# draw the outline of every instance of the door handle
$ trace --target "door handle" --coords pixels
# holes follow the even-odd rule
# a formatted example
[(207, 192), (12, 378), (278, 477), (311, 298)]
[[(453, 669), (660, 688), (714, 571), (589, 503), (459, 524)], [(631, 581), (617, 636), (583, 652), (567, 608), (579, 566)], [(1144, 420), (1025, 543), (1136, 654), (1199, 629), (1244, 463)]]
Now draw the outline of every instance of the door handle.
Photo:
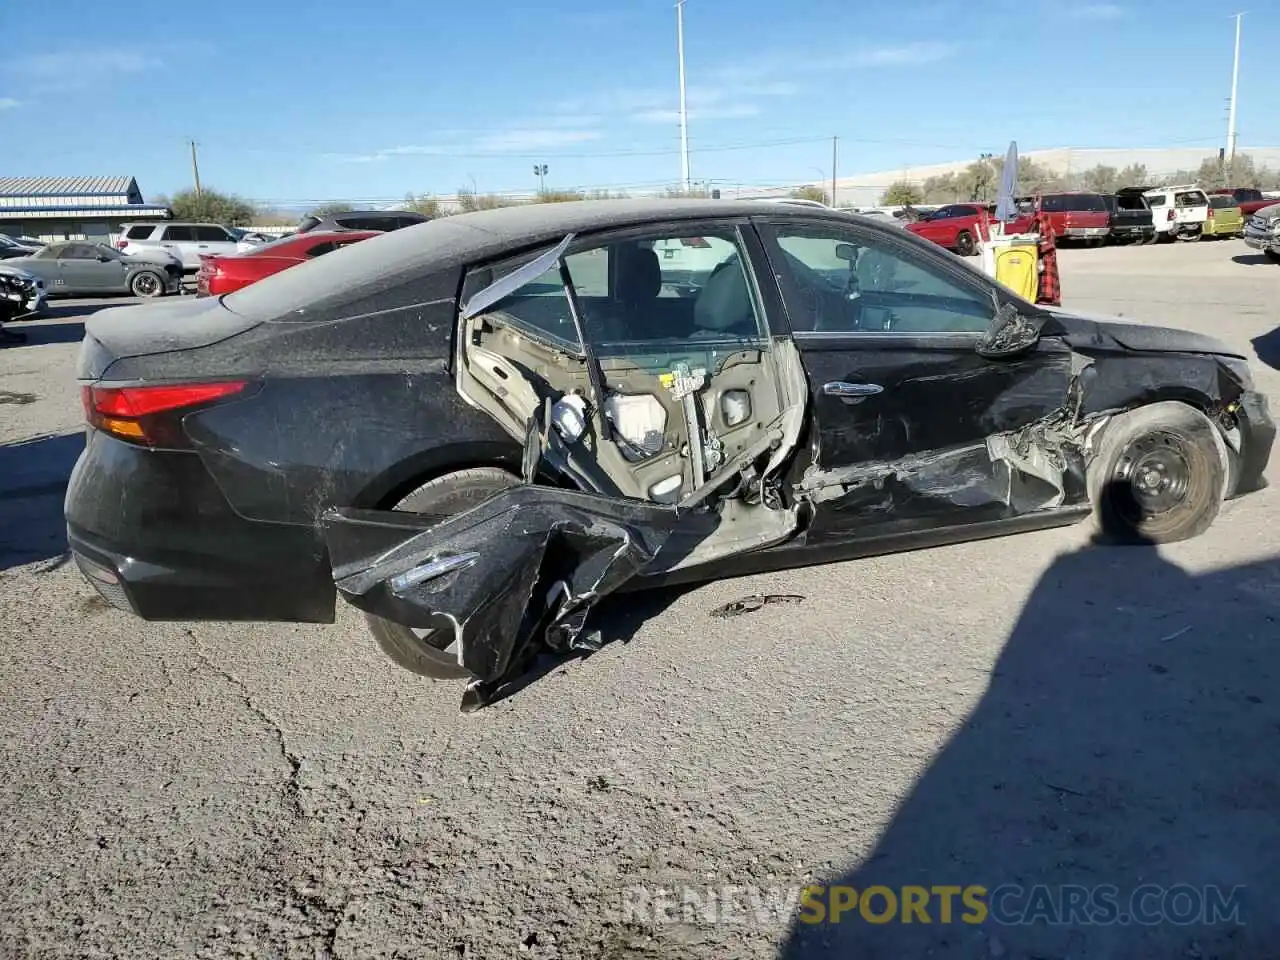
[(865, 383), (853, 383), (834, 381), (823, 385), (824, 394), (845, 398), (860, 398), (877, 395), (883, 392), (883, 387), (877, 384)]

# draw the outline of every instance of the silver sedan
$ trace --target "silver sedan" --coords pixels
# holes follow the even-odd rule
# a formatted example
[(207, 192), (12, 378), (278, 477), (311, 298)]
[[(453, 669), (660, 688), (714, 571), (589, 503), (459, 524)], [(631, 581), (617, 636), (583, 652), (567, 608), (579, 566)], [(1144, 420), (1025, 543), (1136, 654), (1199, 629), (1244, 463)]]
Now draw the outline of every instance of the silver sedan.
[(30, 256), (8, 260), (5, 265), (18, 268), (42, 279), (49, 296), (95, 296), (120, 292), (149, 299), (181, 291), (182, 268), (176, 259), (166, 254), (167, 260), (125, 254), (108, 246), (85, 241), (70, 241), (49, 244)]

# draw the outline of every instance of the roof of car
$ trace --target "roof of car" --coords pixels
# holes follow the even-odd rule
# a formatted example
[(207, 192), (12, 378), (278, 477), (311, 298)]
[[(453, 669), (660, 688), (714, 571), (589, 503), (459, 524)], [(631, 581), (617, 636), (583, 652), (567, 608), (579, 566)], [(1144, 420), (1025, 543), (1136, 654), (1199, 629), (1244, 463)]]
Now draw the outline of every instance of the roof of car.
[[(452, 268), (544, 245), (574, 234), (652, 223), (710, 218), (824, 218), (847, 220), (854, 216), (842, 211), (787, 204), (765, 205), (753, 200), (631, 199), (528, 204), (442, 217), (394, 231), (348, 247), (328, 263), (322, 278), (305, 269), (284, 271), (270, 278), (270, 284), (255, 284), (228, 295), (251, 312), (296, 309), (327, 292), (411, 273)], [(893, 230), (890, 226), (868, 218), (862, 221), (881, 231)]]

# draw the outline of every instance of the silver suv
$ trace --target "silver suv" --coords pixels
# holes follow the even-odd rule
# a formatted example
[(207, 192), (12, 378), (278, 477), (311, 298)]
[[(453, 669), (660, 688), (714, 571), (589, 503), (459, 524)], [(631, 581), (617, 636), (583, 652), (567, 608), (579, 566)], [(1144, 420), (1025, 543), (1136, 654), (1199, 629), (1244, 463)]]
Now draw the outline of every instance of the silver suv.
[(143, 255), (158, 248), (169, 252), (181, 260), (184, 272), (196, 272), (201, 266), (201, 256), (236, 254), (239, 234), (231, 228), (216, 224), (198, 223), (165, 222), (158, 223), (140, 223), (124, 224), (116, 248), (129, 255)]

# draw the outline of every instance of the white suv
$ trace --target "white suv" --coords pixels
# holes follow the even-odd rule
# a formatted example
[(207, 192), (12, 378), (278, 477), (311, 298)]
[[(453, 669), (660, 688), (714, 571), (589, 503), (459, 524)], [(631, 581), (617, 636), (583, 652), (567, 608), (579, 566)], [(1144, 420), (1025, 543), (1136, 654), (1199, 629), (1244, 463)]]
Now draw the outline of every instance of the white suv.
[(181, 260), (185, 272), (195, 272), (201, 267), (201, 256), (227, 255), (237, 253), (238, 235), (228, 228), (217, 224), (167, 222), (125, 224), (116, 246), (122, 252), (132, 255), (144, 255), (157, 249), (165, 250)]
[(1209, 201), (1207, 194), (1197, 185), (1179, 185), (1151, 189), (1144, 192), (1152, 213), (1156, 242), (1181, 238), (1196, 240), (1200, 238), (1204, 224), (1208, 217)]

